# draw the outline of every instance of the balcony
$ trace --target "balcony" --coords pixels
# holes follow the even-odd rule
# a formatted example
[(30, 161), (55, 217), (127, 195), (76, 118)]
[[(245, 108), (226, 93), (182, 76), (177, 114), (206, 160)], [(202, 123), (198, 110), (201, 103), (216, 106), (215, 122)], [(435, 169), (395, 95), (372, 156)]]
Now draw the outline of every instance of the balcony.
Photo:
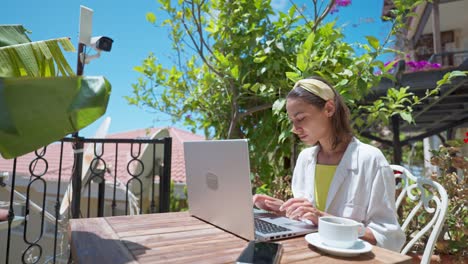
[[(114, 138), (99, 139), (83, 138), (65, 138), (58, 142), (51, 144), (36, 151), (14, 159), (8, 160), (0, 158), (0, 208), (9, 210), (9, 221), (0, 222), (0, 234), (2, 238), (0, 245), (0, 263), (66, 263), (69, 259), (69, 248), (67, 234), (68, 219), (73, 218), (81, 218), (166, 212), (170, 209), (172, 137), (151, 137), (134, 139)], [(83, 167), (75, 166), (76, 155), (80, 155), (80, 151), (74, 151), (74, 146), (81, 144), (85, 150), (82, 154)], [(74, 166), (82, 178), (71, 182)]]

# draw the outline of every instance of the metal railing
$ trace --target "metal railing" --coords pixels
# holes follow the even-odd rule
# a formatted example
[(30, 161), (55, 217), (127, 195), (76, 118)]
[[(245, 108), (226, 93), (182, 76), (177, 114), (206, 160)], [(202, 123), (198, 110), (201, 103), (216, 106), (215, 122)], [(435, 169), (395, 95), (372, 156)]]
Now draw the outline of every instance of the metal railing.
[(461, 51), (450, 51), (434, 54), (432, 54), (428, 61), (432, 63), (439, 63), (443, 66), (459, 66), (463, 63), (468, 60), (468, 50), (465, 50)]
[[(67, 233), (68, 218), (82, 218), (163, 212), (169, 212), (170, 195), (172, 138), (154, 139), (95, 139), (75, 137), (64, 139), (23, 156), (10, 160), (0, 159), (0, 202), (0, 207), (8, 210), (8, 221), (0, 222), (5, 228), (0, 227), (0, 263), (67, 263), (69, 255)], [(79, 166), (75, 168), (81, 176), (82, 185), (76, 187), (76, 181), (71, 181), (75, 164), (73, 145), (78, 143), (82, 144), (86, 150), (83, 154), (83, 167)]]

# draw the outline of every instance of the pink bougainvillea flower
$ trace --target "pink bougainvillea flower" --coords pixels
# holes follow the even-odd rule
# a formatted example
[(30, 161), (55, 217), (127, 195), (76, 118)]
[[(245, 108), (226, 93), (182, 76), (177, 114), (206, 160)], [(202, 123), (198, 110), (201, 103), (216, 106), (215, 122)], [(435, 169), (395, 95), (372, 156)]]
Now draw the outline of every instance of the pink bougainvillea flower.
[(351, 0), (337, 0), (335, 4), (338, 6), (345, 7), (351, 4)]
[[(432, 69), (437, 69), (441, 68), (441, 64), (437, 63), (432, 63), (428, 61), (423, 60), (421, 61), (405, 61), (407, 70), (412, 72), (417, 71)], [(384, 66), (386, 66), (393, 62), (395, 60), (390, 60), (385, 63)], [(396, 62), (393, 66), (394, 69), (397, 64)], [(406, 55), (406, 58), (409, 58), (409, 55)], [(392, 68), (390, 71), (390, 73), (392, 69), (393, 70)]]
[(422, 60), (424, 61), (407, 61), (406, 64), (408, 67), (410, 71), (418, 71), (430, 69), (437, 69), (441, 67), (442, 66), (438, 63), (432, 63)]
[(345, 7), (350, 5), (351, 4), (351, 0), (336, 0), (335, 4), (332, 7), (330, 11), (330, 14), (333, 14), (339, 12), (338, 7)]

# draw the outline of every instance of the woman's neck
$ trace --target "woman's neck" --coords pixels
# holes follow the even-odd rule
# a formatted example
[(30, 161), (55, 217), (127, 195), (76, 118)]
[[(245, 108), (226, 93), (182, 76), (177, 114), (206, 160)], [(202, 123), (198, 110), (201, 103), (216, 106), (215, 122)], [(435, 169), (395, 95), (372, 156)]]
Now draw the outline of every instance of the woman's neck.
[(330, 165), (338, 165), (345, 151), (351, 140), (351, 138), (350, 138), (340, 142), (335, 148), (333, 148), (333, 144), (331, 139), (325, 140), (323, 142), (319, 142), (320, 144), (320, 149), (317, 156), (317, 163), (321, 164)]

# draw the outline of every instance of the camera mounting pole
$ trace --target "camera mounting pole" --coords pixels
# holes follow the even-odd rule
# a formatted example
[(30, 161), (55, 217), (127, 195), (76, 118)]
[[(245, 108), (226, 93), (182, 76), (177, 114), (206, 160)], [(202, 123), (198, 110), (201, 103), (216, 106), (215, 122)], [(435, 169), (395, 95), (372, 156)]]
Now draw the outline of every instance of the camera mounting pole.
[[(113, 41), (111, 38), (104, 36), (100, 36), (92, 38), (92, 24), (93, 10), (84, 6), (80, 6), (79, 40), (78, 45), (77, 67), (76, 72), (77, 76), (82, 76), (84, 71), (84, 65), (92, 60), (100, 57), (100, 52), (103, 51), (108, 52), (111, 50)], [(80, 218), (80, 206), (81, 196), (82, 180), (83, 152), (84, 148), (83, 137), (79, 137), (79, 130), (71, 134), (74, 139), (73, 145), (74, 153), (74, 164), (72, 172), (72, 189), (71, 214), (71, 218)], [(98, 208), (102, 208), (98, 211), (98, 216), (103, 216), (104, 195), (105, 185), (105, 181), (99, 183)], [(92, 48), (98, 53), (87, 57), (84, 51), (86, 45)]]
[[(83, 156), (84, 144), (81, 137), (79, 137), (79, 131), (77, 131), (71, 135), (76, 140), (73, 144), (74, 156), (74, 165), (72, 171), (72, 189), (71, 214), (71, 218), (79, 218), (80, 216), (81, 189), (82, 181), (81, 174), (82, 176)], [(89, 43), (91, 37), (92, 27), (92, 20), (93, 10), (88, 8), (84, 6), (80, 6), (80, 14), (79, 35), (78, 48), (77, 67), (76, 72), (77, 76), (82, 76), (84, 71), (84, 63), (81, 61), (80, 56), (84, 51), (85, 43)]]
[(78, 55), (77, 64), (77, 68), (76, 72), (77, 76), (82, 76), (84, 71), (84, 64), (81, 59), (81, 54), (83, 54), (84, 50), (84, 48), (85, 44), (81, 43), (79, 43), (78, 46)]

